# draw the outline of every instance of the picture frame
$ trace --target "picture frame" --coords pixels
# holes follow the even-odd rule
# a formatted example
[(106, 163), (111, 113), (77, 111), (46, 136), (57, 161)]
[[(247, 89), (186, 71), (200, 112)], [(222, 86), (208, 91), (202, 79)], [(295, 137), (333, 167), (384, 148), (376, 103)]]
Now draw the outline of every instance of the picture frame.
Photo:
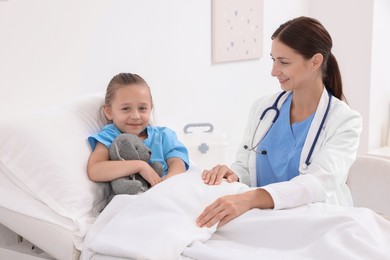
[(263, 42), (262, 43), (263, 27), (263, 0), (212, 0), (212, 63), (220, 63), (246, 60), (259, 59), (262, 57)]

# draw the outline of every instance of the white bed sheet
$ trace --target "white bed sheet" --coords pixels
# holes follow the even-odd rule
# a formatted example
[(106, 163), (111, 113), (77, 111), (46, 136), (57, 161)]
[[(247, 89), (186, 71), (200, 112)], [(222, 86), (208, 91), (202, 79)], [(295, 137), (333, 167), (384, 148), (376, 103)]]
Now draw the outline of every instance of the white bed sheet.
[(165, 181), (136, 198), (129, 196), (116, 196), (99, 217), (89, 232), (84, 242), (84, 248), (80, 259), (215, 259), (378, 259), (390, 259), (390, 223), (369, 209), (331, 206), (319, 203), (286, 210), (251, 210), (217, 230), (215, 226), (211, 228), (198, 228), (195, 224), (195, 219), (205, 206), (221, 195), (242, 192), (250, 188), (239, 183), (210, 186), (203, 184), (200, 178), (200, 171), (195, 169)]

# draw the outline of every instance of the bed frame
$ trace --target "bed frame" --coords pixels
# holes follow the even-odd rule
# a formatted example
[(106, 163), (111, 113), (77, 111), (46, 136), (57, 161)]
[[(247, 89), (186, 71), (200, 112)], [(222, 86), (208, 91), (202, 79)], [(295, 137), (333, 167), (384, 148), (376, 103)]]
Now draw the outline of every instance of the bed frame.
[[(22, 260), (45, 259), (53, 259), (74, 260), (79, 259), (80, 253), (74, 246), (71, 233), (63, 228), (59, 226), (20, 214), (14, 212), (0, 206), (0, 222), (11, 231), (18, 235), (15, 243), (7, 245), (0, 245), (0, 259), (15, 259)], [(34, 244), (28, 242), (33, 240)]]
[(45, 255), (47, 254), (42, 250), (32, 244), (28, 241), (23, 239), (22, 237), (18, 236), (18, 241), (9, 245), (4, 245), (0, 246), (0, 258), (3, 259), (7, 259), (30, 260), (46, 260), (55, 259)]

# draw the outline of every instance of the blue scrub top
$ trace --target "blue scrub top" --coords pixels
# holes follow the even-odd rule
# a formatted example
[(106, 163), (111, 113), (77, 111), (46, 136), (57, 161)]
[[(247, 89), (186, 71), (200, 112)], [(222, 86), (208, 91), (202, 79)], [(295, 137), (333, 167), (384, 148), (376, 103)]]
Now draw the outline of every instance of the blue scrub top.
[(290, 94), (280, 109), (280, 113), (279, 117), (260, 143), (257, 149), (256, 162), (257, 186), (259, 187), (278, 182), (288, 181), (299, 175), (299, 166), (302, 149), (308, 132), (315, 113), (314, 113), (302, 122), (297, 122), (291, 125), (290, 124), (290, 110), (292, 98), (292, 94)]
[[(146, 130), (148, 138), (143, 141), (145, 145), (149, 147), (152, 153), (149, 163), (160, 162), (163, 166), (164, 171), (163, 175), (166, 175), (168, 168), (166, 161), (167, 159), (176, 157), (182, 159), (185, 165), (187, 171), (189, 167), (189, 157), (188, 152), (186, 148), (177, 138), (175, 132), (170, 129), (165, 127), (147, 126)], [(109, 149), (113, 141), (122, 132), (113, 124), (109, 124), (104, 126), (100, 132), (87, 138), (92, 150), (94, 150), (97, 142), (104, 144)]]

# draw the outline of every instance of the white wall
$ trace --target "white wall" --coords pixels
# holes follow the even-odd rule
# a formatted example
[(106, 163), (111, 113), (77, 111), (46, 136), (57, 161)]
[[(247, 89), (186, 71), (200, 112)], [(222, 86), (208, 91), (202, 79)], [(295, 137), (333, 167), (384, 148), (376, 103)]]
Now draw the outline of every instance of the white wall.
[(318, 17), (327, 28), (333, 39), (333, 52), (338, 61), (342, 75), (344, 90), (349, 105), (354, 109), (359, 111), (363, 118), (363, 131), (361, 136), (359, 152), (364, 153), (368, 151), (370, 112), (369, 114), (370, 103), (371, 65), (372, 35), (372, 27), (373, 5), (372, 0), (345, 0), (341, 1), (337, 0), (320, 0), (318, 1), (312, 1), (310, 11), (311, 15)]
[(390, 1), (386, 0), (375, 0), (374, 2), (373, 31), (372, 56), (370, 104), (370, 120), (369, 131), (370, 135), (369, 142), (369, 148), (370, 150), (378, 148), (380, 146), (390, 145), (390, 85), (389, 68), (388, 64), (390, 57)]
[(386, 0), (320, 0), (310, 2), (310, 14), (319, 18), (328, 29), (332, 35), (334, 42), (333, 50), (339, 62), (346, 94), (349, 105), (360, 112), (363, 118), (363, 129), (359, 151), (361, 153), (376, 149), (386, 144), (387, 136), (389, 132), (390, 104), (390, 80), (388, 76), (388, 67), (386, 63), (390, 57), (390, 14), (390, 2)]
[[(147, 0), (143, 1), (127, 0), (73, 0), (63, 1), (37, 0), (33, 1), (9, 0), (0, 2), (0, 91), (0, 117), (13, 117), (39, 107), (49, 105), (71, 97), (97, 91), (104, 91), (107, 83), (113, 75), (123, 71), (138, 73), (146, 79), (151, 87), (155, 103), (157, 124), (169, 126), (181, 134), (184, 124), (196, 122), (209, 122), (214, 124), (216, 133), (228, 135), (231, 146), (230, 157), (231, 160), (240, 141), (251, 103), (259, 96), (279, 89), (277, 81), (270, 76), (271, 62), (269, 55), (272, 32), (282, 23), (291, 18), (302, 15), (312, 15), (323, 20), (335, 39), (335, 52), (346, 55), (340, 61), (346, 81), (352, 75), (362, 75), (371, 66), (367, 51), (368, 44), (363, 38), (356, 39), (358, 32), (363, 31), (364, 38), (369, 34), (371, 10), (370, 3), (352, 8), (360, 13), (351, 17), (351, 21), (345, 25), (345, 12), (351, 8), (335, 0), (310, 1), (306, 0), (264, 0), (264, 19), (263, 59), (213, 65), (211, 61), (211, 0)], [(351, 87), (358, 83), (360, 95), (355, 95), (354, 89), (346, 89), (349, 102), (365, 116), (369, 115), (369, 109), (366, 105), (370, 90), (370, 78), (364, 76), (360, 79), (351, 80)], [(350, 37), (348, 24), (358, 24), (364, 28), (355, 28)], [(355, 42), (360, 52), (351, 49), (350, 41)], [(367, 149), (368, 136), (363, 139), (363, 150)], [(334, 14), (340, 5), (341, 10)]]
[(146, 79), (151, 87), (155, 102), (157, 123), (168, 126), (180, 133), (186, 123), (197, 122), (209, 122), (215, 125), (216, 134), (227, 134), (232, 148), (230, 154), (232, 158), (240, 141), (250, 106), (256, 97), (279, 89), (277, 82), (270, 75), (271, 64), (269, 56), (270, 36), (279, 24), (290, 18), (307, 13), (307, 1), (264, 1), (264, 58), (259, 60), (213, 65), (211, 61), (211, 1), (174, 0), (164, 1), (155, 0), (143, 1), (97, 1), (93, 0), (83, 1), (74, 0), (53, 2), (48, 0), (22, 1), (11, 0), (0, 2), (0, 31), (3, 39), (0, 43), (0, 88), (4, 94), (0, 96), (0, 117), (12, 117), (38, 107), (48, 105), (73, 96), (104, 90), (111, 77), (117, 73), (124, 71), (139, 73)]
[(0, 98), (0, 117), (14, 116), (40, 106), (51, 104), (68, 97), (85, 93), (91, 90), (80, 85), (80, 80), (85, 74), (86, 57), (87, 51), (91, 46), (90, 36), (96, 29), (96, 24), (105, 5), (92, 4), (95, 1), (25, 1), (9, 0), (0, 2), (0, 33), (1, 37), (0, 46), (0, 87), (2, 91)]

